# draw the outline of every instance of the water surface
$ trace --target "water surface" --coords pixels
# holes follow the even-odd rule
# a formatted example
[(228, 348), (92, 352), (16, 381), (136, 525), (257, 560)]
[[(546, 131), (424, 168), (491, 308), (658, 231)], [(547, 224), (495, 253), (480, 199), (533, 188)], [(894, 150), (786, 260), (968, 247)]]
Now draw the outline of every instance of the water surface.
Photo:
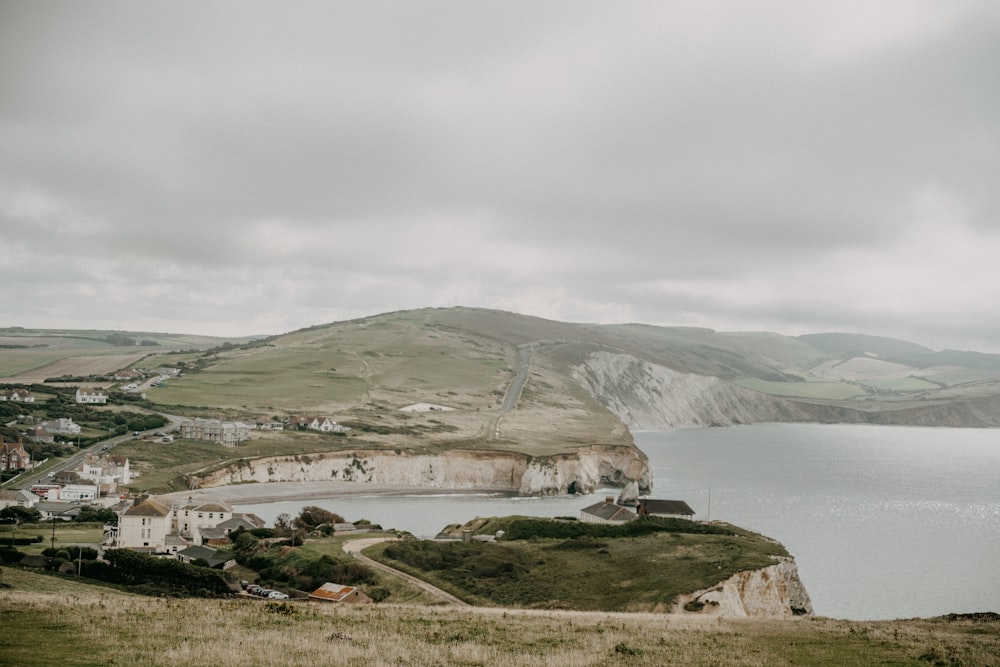
[[(782, 542), (793, 553), (817, 614), (859, 620), (934, 616), (951, 612), (1000, 611), (1000, 430), (797, 424), (766, 424), (751, 426), (635, 433), (636, 442), (649, 456), (654, 479), (653, 497), (687, 500), (699, 517), (724, 520), (765, 534)], [(431, 537), (447, 524), (462, 523), (475, 517), (517, 514), (536, 516), (578, 516), (580, 509), (617, 490), (602, 490), (586, 497), (520, 498), (486, 494), (390, 496), (366, 495), (236, 506), (238, 511), (251, 511), (272, 522), (280, 513), (297, 514), (304, 505), (319, 505), (353, 520), (362, 519)]]

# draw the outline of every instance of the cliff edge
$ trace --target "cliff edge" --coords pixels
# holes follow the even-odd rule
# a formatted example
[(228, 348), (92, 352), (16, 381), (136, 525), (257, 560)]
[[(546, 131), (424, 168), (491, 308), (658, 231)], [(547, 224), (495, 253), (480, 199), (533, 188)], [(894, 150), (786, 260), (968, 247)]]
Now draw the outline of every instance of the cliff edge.
[(670, 613), (685, 615), (707, 615), (725, 617), (789, 618), (813, 613), (811, 601), (799, 577), (794, 558), (781, 558), (773, 565), (762, 569), (741, 571), (714, 586), (681, 596), (674, 603)]

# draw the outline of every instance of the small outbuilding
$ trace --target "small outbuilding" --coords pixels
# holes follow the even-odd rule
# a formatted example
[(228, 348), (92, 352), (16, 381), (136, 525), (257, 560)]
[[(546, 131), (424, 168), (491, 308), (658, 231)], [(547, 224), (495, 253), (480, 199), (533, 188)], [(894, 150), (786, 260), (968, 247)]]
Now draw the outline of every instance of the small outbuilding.
[(685, 501), (677, 500), (639, 499), (639, 504), (637, 508), (637, 514), (640, 516), (652, 516), (668, 518), (681, 518), (691, 520), (693, 519), (695, 512)]
[(309, 599), (328, 602), (335, 602), (353, 604), (368, 604), (373, 603), (373, 599), (356, 587), (347, 586), (328, 582), (309, 594)]
[(587, 507), (580, 510), (580, 521), (588, 523), (598, 523), (620, 525), (637, 519), (637, 513), (630, 508), (617, 504), (613, 496), (607, 496), (604, 501)]

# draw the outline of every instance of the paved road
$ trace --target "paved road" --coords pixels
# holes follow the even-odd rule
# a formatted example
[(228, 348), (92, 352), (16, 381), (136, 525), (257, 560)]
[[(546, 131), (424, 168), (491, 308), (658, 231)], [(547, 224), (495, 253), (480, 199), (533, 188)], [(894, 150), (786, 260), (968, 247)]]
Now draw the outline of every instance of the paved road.
[(530, 351), (528, 347), (520, 347), (519, 352), (519, 368), (517, 373), (508, 390), (501, 408), (501, 412), (509, 412), (515, 407), (520, 396), (528, 375), (530, 359)]
[(170, 421), (164, 426), (140, 432), (136, 436), (130, 433), (112, 437), (90, 446), (85, 449), (77, 451), (54, 466), (48, 469), (45, 474), (40, 476), (31, 471), (22, 474), (6, 483), (2, 488), (29, 489), (34, 483), (47, 483), (49, 473), (55, 474), (67, 470), (72, 470), (79, 466), (84, 457), (94, 454), (106, 453), (122, 442), (141, 438), (147, 435), (153, 435), (158, 432), (169, 432), (177, 430), (181, 421), (186, 418), (179, 416), (159, 413)]
[(349, 555), (372, 567), (400, 577), (414, 584), (429, 593), (453, 605), (467, 607), (471, 605), (449, 593), (432, 585), (425, 581), (372, 559), (361, 553), (363, 549), (375, 544), (387, 541), (394, 541), (398, 538), (382, 537), (351, 540), (344, 543), (343, 548)]

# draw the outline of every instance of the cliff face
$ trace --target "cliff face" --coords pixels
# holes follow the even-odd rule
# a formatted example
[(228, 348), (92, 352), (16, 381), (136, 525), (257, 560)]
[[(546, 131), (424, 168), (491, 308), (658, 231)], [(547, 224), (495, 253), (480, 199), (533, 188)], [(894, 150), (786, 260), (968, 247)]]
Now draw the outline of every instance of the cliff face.
[(516, 453), (455, 450), (442, 454), (412, 454), (378, 450), (364, 450), (241, 460), (220, 470), (188, 476), (191, 488), (209, 487), (250, 482), (309, 481), (344, 481), (401, 486), (447, 489), (483, 489), (512, 491), (522, 495), (554, 495), (572, 493), (591, 493), (603, 485), (623, 486), (633, 481), (648, 492), (651, 482), (647, 461), (642, 452), (632, 446), (607, 446), (580, 447), (575, 453), (544, 457), (532, 457)]
[(715, 586), (683, 596), (675, 602), (672, 612), (680, 614), (725, 616), (730, 617), (753, 617), (786, 618), (814, 613), (810, 599), (798, 575), (794, 559), (786, 558), (767, 568), (739, 572)]
[(715, 377), (682, 373), (624, 354), (596, 352), (574, 370), (574, 376), (597, 400), (631, 428), (651, 430), (697, 426), (719, 426), (767, 421), (783, 421), (792, 416), (787, 404), (770, 396), (738, 387)]
[(801, 421), (805, 422), (964, 427), (1000, 427), (1000, 398), (993, 396), (955, 400), (922, 401), (917, 404), (847, 406), (816, 403), (777, 397), (739, 387), (716, 377), (679, 372), (638, 358), (629, 354), (596, 352), (573, 370), (573, 377), (601, 403), (631, 429), (660, 430), (679, 427), (724, 426), (765, 422)]

